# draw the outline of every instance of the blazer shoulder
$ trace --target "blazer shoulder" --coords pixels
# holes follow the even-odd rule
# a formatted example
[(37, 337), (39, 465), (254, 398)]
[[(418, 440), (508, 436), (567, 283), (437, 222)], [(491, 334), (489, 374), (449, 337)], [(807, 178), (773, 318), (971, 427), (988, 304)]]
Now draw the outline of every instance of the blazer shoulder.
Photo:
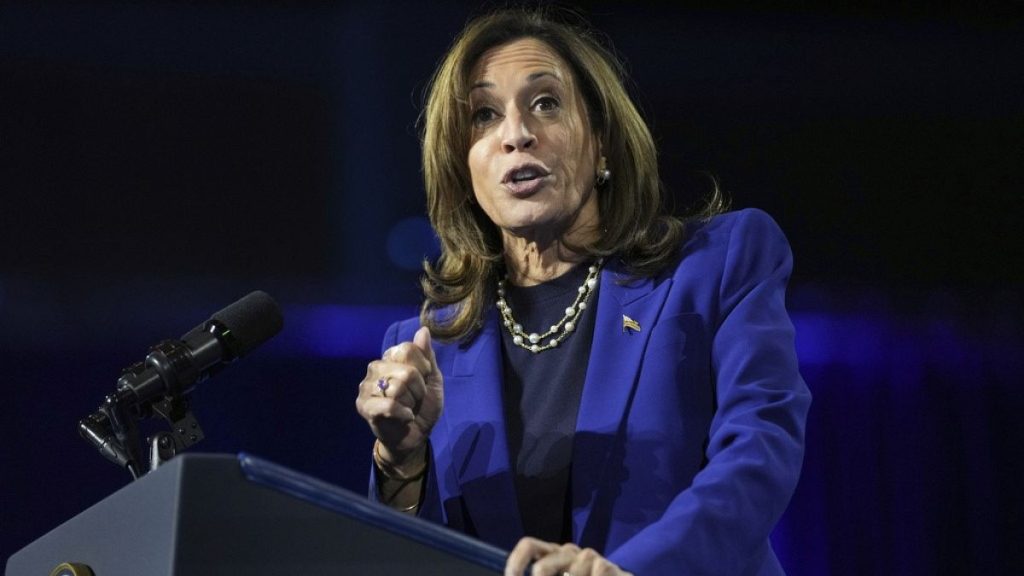
[(764, 211), (756, 208), (749, 208), (740, 210), (722, 213), (705, 220), (698, 221), (691, 223), (691, 230), (690, 239), (703, 235), (722, 236), (735, 236), (741, 239), (749, 237), (779, 237), (784, 239), (784, 234), (774, 218)]
[(697, 285), (704, 286), (717, 285), (721, 288), (735, 283), (739, 277), (751, 279), (768, 275), (772, 270), (791, 267), (792, 254), (786, 237), (774, 219), (760, 209), (746, 209), (717, 215), (709, 219), (692, 223), (682, 253), (680, 262), (672, 273), (679, 280), (684, 280), (684, 286)]
[(396, 322), (390, 325), (387, 330), (383, 339), (381, 352), (401, 342), (412, 340), (413, 336), (420, 326), (420, 321), (418, 316)]
[(751, 208), (717, 215), (709, 219), (692, 222), (684, 244), (683, 253), (684, 257), (697, 253), (722, 253), (726, 255), (738, 253), (767, 256), (771, 254), (788, 255), (790, 251), (788, 240), (776, 221), (767, 213), (759, 209)]

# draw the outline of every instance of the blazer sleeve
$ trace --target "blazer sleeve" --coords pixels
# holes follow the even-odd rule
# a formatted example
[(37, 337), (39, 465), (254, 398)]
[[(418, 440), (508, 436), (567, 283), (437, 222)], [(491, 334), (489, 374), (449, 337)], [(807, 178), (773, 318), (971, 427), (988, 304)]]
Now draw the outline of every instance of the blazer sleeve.
[(733, 574), (756, 573), (775, 560), (768, 543), (769, 534), (787, 506), (796, 485), (802, 465), (805, 421), (811, 396), (798, 370), (793, 327), (785, 308), (785, 288), (792, 269), (792, 255), (783, 233), (767, 214), (750, 209), (738, 214), (729, 233), (720, 276), (717, 311), (708, 320), (711, 327), (711, 368), (716, 401), (706, 451), (706, 463), (689, 487), (674, 497), (663, 516), (610, 553), (609, 559), (638, 574)]
[[(441, 503), (439, 488), (432, 448), (428, 442), (427, 462), (428, 471), (423, 489), (420, 506), (417, 511), (417, 516), (442, 524), (446, 524)], [(396, 322), (389, 327), (382, 342), (381, 355), (386, 350), (402, 341), (410, 340), (413, 334), (418, 327), (418, 322), (408, 320), (403, 322)], [(380, 495), (377, 488), (377, 468), (371, 455), (368, 496), (371, 501), (380, 502)], [(431, 439), (437, 433), (441, 433), (441, 430), (435, 430), (431, 432)], [(406, 337), (402, 337), (405, 332), (409, 333)]]

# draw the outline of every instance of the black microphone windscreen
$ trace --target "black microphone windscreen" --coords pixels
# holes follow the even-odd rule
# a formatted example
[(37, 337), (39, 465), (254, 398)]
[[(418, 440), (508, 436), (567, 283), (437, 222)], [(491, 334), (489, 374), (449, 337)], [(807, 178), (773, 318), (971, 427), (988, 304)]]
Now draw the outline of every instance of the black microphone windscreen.
[(277, 334), (283, 328), (283, 315), (276, 301), (263, 291), (254, 291), (216, 313), (211, 317), (229, 331), (231, 352), (236, 356), (242, 356)]

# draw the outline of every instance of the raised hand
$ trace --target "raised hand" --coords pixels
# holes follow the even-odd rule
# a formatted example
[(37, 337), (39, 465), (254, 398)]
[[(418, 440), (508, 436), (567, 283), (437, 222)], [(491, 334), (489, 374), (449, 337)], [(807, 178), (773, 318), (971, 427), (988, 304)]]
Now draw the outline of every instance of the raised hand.
[(437, 365), (428, 328), (419, 328), (411, 342), (403, 342), (386, 350), (380, 359), (369, 363), (365, 378), (360, 382), (356, 406), (358, 412), (368, 423), (379, 442), (377, 456), (390, 466), (403, 472), (418, 469), (424, 461), (427, 440), (443, 409), (443, 377)]

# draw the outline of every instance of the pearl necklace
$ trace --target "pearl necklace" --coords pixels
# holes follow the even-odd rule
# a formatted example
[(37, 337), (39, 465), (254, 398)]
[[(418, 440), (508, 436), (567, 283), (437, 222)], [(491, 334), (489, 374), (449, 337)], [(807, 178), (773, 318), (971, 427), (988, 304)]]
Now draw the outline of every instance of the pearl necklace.
[(576, 326), (580, 317), (587, 306), (588, 301), (598, 284), (597, 277), (603, 260), (599, 260), (589, 267), (587, 276), (584, 282), (577, 290), (577, 295), (572, 305), (566, 308), (564, 317), (542, 334), (534, 332), (527, 334), (521, 325), (515, 321), (511, 308), (505, 299), (506, 292), (505, 287), (506, 278), (499, 280), (497, 290), (498, 298), (496, 304), (501, 314), (505, 328), (509, 331), (515, 345), (535, 353), (555, 348), (572, 333)]

